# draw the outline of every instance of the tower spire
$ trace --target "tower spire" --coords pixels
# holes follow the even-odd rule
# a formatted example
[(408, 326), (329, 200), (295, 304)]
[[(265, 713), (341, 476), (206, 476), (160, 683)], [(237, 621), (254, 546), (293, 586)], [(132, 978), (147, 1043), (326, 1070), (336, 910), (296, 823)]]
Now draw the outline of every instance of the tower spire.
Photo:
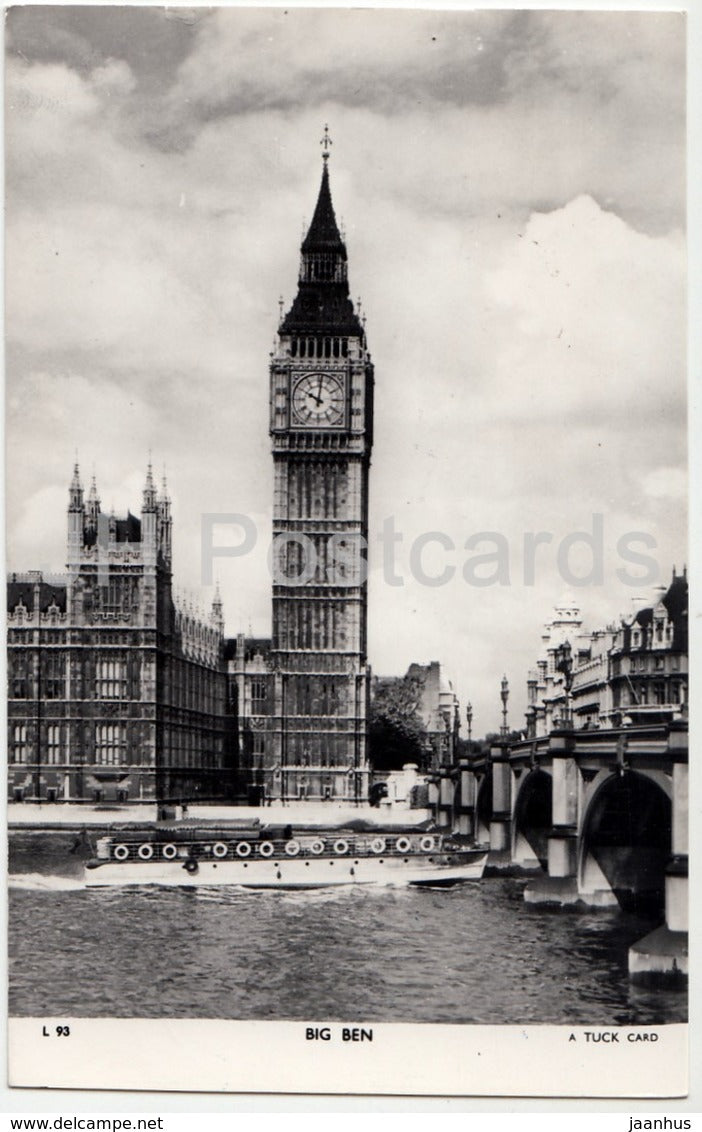
[(301, 245), (301, 256), (297, 295), (290, 309), (280, 323), (279, 335), (329, 335), (363, 339), (364, 332), (349, 296), (346, 247), (338, 226), (331, 195), (328, 160), (332, 142), (326, 125), (325, 132), (321, 141), (323, 164), (321, 181), (314, 213)]
[(339, 230), (332, 201), (329, 178), (328, 166), (325, 161), (323, 168), (321, 184), (315, 209), (307, 234), (302, 244), (302, 253), (314, 252), (338, 252), (346, 261), (346, 249)]

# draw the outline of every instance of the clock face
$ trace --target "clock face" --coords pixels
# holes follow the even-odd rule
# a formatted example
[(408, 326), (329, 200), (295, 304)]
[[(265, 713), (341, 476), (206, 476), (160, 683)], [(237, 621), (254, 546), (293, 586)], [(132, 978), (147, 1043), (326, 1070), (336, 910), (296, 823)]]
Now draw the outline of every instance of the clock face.
[(344, 415), (344, 393), (342, 383), (333, 375), (326, 373), (316, 373), (303, 376), (294, 387), (292, 401), (295, 423), (312, 427), (335, 427), (342, 424)]

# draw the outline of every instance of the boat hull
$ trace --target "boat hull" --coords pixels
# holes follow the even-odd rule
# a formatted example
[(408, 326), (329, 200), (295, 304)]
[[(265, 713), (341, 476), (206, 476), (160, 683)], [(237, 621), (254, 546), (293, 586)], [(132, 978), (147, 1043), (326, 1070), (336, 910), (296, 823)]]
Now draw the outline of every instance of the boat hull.
[(383, 858), (361, 857), (320, 857), (315, 859), (237, 860), (198, 860), (196, 868), (178, 860), (124, 861), (91, 862), (84, 873), (87, 887), (138, 885), (156, 885), (174, 887), (233, 886), (261, 889), (299, 889), (359, 885), (443, 887), (481, 878), (488, 855), (480, 850), (407, 857), (389, 856)]

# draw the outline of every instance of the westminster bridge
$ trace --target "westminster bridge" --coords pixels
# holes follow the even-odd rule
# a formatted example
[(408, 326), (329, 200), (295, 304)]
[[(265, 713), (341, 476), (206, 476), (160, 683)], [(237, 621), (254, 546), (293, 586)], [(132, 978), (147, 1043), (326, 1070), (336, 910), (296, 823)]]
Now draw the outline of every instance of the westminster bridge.
[(664, 723), (599, 730), (558, 729), (543, 737), (494, 743), (486, 753), (461, 760), (457, 767), (441, 769), (433, 789), (439, 825), (450, 826), (488, 848), (490, 870), (534, 870), (524, 893), (527, 902), (564, 907), (569, 905), (610, 906), (656, 915), (665, 923), (629, 950), (629, 971), (634, 978), (687, 975), (688, 885), (688, 729), (686, 719)]

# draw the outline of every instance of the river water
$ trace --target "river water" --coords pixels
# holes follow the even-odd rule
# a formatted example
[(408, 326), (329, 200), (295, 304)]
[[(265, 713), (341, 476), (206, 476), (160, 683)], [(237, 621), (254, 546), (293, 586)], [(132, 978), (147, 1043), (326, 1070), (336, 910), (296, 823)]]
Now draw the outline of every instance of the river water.
[(627, 947), (655, 927), (655, 922), (613, 910), (548, 912), (524, 904), (522, 878), (491, 878), (446, 890), (368, 888), (283, 892), (224, 889), (84, 889), (80, 878), (81, 864), (66, 835), (15, 834), (11, 841), (9, 915), (11, 1016), (184, 1018), (465, 1023), (644, 1025), (686, 1020), (687, 998), (685, 991), (632, 988), (627, 975)]

